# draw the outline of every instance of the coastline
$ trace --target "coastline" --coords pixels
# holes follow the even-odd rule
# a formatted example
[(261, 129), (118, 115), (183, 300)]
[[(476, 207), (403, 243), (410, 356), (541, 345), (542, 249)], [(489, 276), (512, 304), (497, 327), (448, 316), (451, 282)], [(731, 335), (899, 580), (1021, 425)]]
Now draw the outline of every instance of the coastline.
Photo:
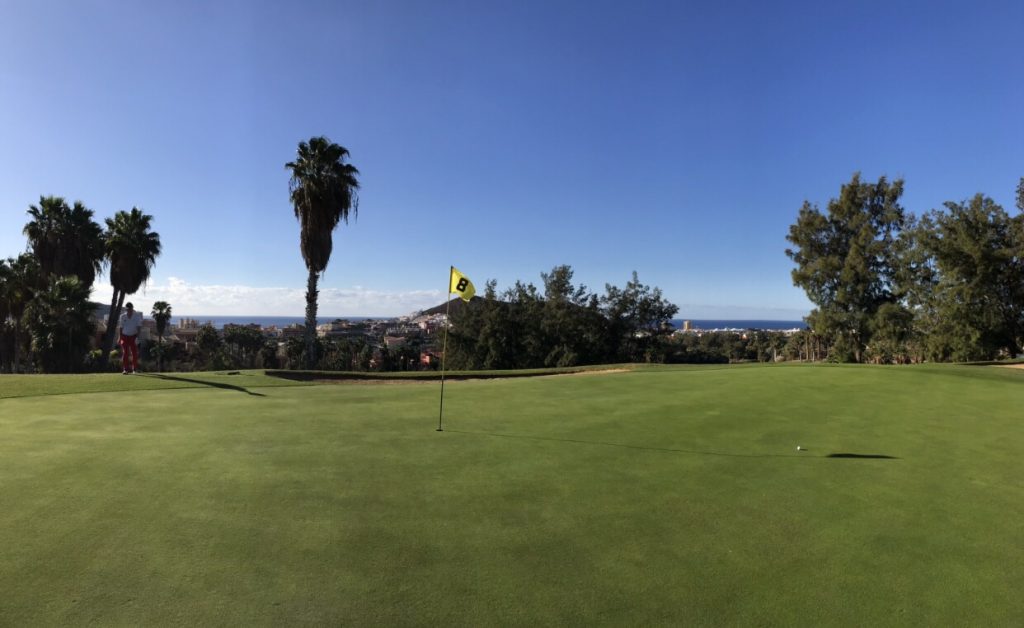
[[(795, 329), (807, 329), (806, 325), (803, 321), (791, 320), (727, 319), (687, 319), (678, 318), (670, 320), (675, 329), (682, 329), (685, 321), (689, 321), (693, 330), (704, 331), (742, 331), (750, 329), (768, 331), (787, 331)], [(305, 318), (300, 316), (262, 316), (256, 315), (234, 316), (195, 315), (191, 314), (175, 315), (171, 319), (172, 324), (177, 324), (183, 319), (193, 319), (201, 325), (211, 322), (215, 328), (221, 329), (227, 324), (258, 324), (262, 327), (274, 326), (281, 328), (296, 324), (304, 326)], [(367, 316), (317, 316), (317, 324), (326, 324), (338, 319), (354, 322), (361, 322), (369, 320), (392, 321), (407, 317)]]

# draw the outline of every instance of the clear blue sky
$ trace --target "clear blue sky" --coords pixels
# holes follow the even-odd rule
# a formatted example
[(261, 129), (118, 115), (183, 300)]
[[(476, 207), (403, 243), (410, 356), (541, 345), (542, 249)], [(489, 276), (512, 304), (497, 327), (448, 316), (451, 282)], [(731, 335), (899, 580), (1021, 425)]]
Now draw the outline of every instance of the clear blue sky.
[[(102, 218), (136, 205), (152, 215), (165, 247), (148, 287), (133, 298), (146, 310), (158, 298), (169, 300), (177, 313), (302, 315), (306, 273), (298, 249), (298, 227), (288, 202), (286, 170), (299, 140), (322, 134), (348, 148), (362, 179), (359, 219), (335, 232), (335, 250), (323, 281), (322, 315), (394, 315), (441, 302), (450, 263), (478, 283), (494, 277), (502, 288), (563, 263), (574, 266), (577, 281), (603, 293), (604, 283), (625, 284), (633, 270), (679, 306), (682, 318), (799, 318), (811, 305), (791, 282), (785, 235), (805, 198), (824, 206), (853, 172), (906, 178), (905, 208), (917, 214), (983, 191), (1012, 211), (1015, 185), (1024, 172), (1024, 10), (1022, 2), (256, 2), (58, 2), (25, 0), (0, 3), (0, 256), (24, 250), (25, 209), (45, 193), (81, 200)], [(104, 277), (93, 296), (106, 302), (111, 294)]]

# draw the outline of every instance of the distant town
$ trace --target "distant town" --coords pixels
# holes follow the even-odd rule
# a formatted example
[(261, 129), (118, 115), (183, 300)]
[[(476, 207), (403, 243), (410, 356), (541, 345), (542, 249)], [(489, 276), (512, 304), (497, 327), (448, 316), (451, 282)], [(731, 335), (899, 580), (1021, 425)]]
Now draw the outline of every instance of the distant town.
[[(417, 312), (409, 315), (387, 318), (339, 318), (317, 325), (317, 337), (324, 339), (379, 339), (384, 346), (394, 348), (414, 339), (425, 340), (446, 324), (446, 314)], [(234, 327), (248, 328), (259, 332), (268, 340), (286, 341), (292, 338), (302, 338), (306, 327), (301, 322), (283, 325), (273, 324), (227, 322), (220, 326), (216, 325), (213, 317), (188, 318), (184, 317), (172, 322), (164, 338), (164, 342), (183, 345), (187, 350), (195, 343), (200, 329), (206, 326), (214, 327), (226, 331)], [(805, 329), (804, 325), (791, 321), (701, 321), (681, 320), (676, 334), (690, 333), (695, 334), (723, 332), (741, 333), (752, 330), (773, 331), (791, 335)], [(140, 341), (145, 342), (156, 339), (156, 322), (147, 316), (144, 320)], [(98, 332), (104, 332), (106, 327), (104, 317), (98, 317)]]
[[(371, 367), (381, 360), (381, 353), (412, 350), (414, 364), (406, 367), (422, 369), (437, 368), (441, 353), (437, 331), (445, 327), (447, 319), (442, 306), (397, 317), (364, 318), (360, 317), (340, 318), (316, 325), (317, 338), (333, 342), (347, 341), (374, 348)], [(236, 329), (257, 332), (268, 345), (277, 344), (278, 356), (283, 364), (286, 360), (288, 341), (302, 339), (306, 325), (300, 322), (282, 324), (253, 322), (225, 322), (221, 325), (216, 324), (218, 320), (227, 318), (237, 321), (244, 321), (247, 317), (182, 317), (171, 320), (161, 341), (184, 355), (199, 349), (199, 335), (204, 328), (214, 328), (222, 338)], [(672, 334), (678, 336), (700, 336), (706, 333), (715, 334), (728, 332), (746, 341), (750, 331), (768, 331), (788, 337), (806, 328), (797, 321), (684, 320), (675, 321), (678, 328)], [(156, 321), (150, 316), (145, 316), (139, 338), (140, 345), (150, 345), (158, 341)], [(95, 318), (97, 339), (106, 331), (105, 306), (98, 306)], [(299, 317), (274, 317), (252, 316), (252, 319), (286, 320)]]

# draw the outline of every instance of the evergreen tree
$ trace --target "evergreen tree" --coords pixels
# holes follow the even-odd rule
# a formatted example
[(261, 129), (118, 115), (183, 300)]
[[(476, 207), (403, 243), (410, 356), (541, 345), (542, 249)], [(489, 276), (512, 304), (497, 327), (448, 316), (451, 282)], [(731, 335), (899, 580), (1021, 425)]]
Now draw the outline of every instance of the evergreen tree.
[(1018, 355), (1024, 327), (1024, 228), (1022, 215), (1012, 217), (990, 198), (978, 193), (970, 201), (945, 203), (945, 211), (934, 210), (922, 218), (917, 230), (918, 255), (927, 259), (918, 272), (920, 310), (919, 316), (929, 335), (928, 344), (932, 359), (966, 361)]
[(840, 197), (830, 200), (825, 214), (809, 202), (805, 202), (795, 223), (790, 228), (787, 238), (794, 246), (785, 253), (798, 265), (792, 272), (794, 285), (802, 287), (815, 307), (808, 318), (809, 325), (832, 344), (832, 358), (841, 361), (860, 361), (870, 339), (874, 317), (883, 304), (895, 304), (900, 300), (895, 291), (897, 276), (896, 242), (907, 221), (899, 201), (903, 191), (903, 181), (898, 179), (890, 184), (884, 176), (875, 184), (862, 182), (858, 173), (840, 189)]
[(573, 272), (570, 266), (557, 266), (549, 273), (542, 273), (543, 293), (533, 284), (518, 281), (498, 297), (494, 280), (487, 282), (485, 297), (453, 310), (447, 364), (452, 369), (498, 369), (531, 368), (664, 359), (666, 349), (665, 332), (677, 308), (663, 298), (660, 290), (641, 284), (635, 274), (624, 290), (608, 285), (608, 295), (601, 298), (572, 283)]
[(606, 285), (606, 294), (601, 300), (607, 322), (610, 340), (616, 348), (615, 361), (638, 362), (656, 361), (654, 356), (663, 355), (664, 334), (670, 329), (670, 320), (678, 312), (678, 307), (663, 298), (661, 290), (642, 284), (634, 270), (631, 279), (622, 290), (612, 285)]

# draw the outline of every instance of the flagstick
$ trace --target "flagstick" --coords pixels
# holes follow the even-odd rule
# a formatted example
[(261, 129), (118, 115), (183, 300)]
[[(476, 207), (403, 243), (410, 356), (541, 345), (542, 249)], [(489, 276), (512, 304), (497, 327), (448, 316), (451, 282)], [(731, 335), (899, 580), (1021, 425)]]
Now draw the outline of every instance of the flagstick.
[(450, 317), (449, 319), (451, 288), (451, 278), (454, 267), (451, 267), (448, 285), (446, 289), (446, 295), (447, 299), (446, 306), (446, 328), (443, 342), (442, 357), (441, 390), (439, 416), (439, 425), (436, 431), (443, 431), (442, 423), (443, 411), (443, 401), (445, 374), (446, 356), (446, 349), (448, 333), (450, 329)]

